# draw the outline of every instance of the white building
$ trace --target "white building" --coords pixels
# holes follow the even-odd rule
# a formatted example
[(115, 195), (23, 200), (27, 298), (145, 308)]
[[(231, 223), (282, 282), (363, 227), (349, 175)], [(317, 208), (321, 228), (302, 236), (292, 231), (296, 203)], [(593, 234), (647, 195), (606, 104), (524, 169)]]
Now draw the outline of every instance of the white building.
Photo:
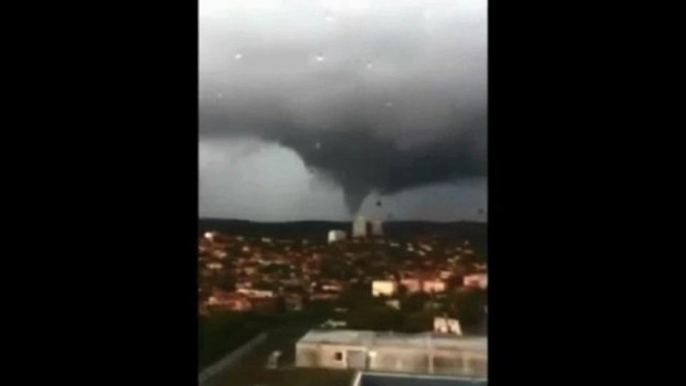
[(321, 324), (322, 329), (323, 328), (344, 328), (347, 326), (347, 322), (343, 321), (340, 321), (329, 319), (327, 321)]
[(420, 292), (422, 290), (421, 281), (420, 279), (414, 278), (403, 278), (405, 279), (401, 279), (401, 284), (406, 289), (408, 293)]
[(431, 252), (433, 251), (433, 247), (431, 245), (427, 244), (421, 244), (419, 245), (420, 249), (421, 249), (427, 252)]
[(328, 243), (330, 244), (339, 241), (345, 240), (347, 236), (347, 235), (344, 231), (338, 230), (330, 230), (328, 234)]
[(440, 280), (426, 280), (422, 282), (422, 287), (424, 292), (430, 293), (435, 292), (445, 292), (446, 290), (446, 284), (444, 281)]
[(342, 284), (337, 282), (333, 282), (329, 283), (323, 283), (321, 287), (323, 291), (336, 292), (340, 292), (344, 289), (343, 288)]
[(366, 237), (367, 235), (367, 220), (364, 216), (360, 215), (359, 214), (353, 223), (353, 237)]
[(483, 377), (487, 376), (487, 337), (465, 337), (425, 333), (419, 334), (377, 333), (370, 331), (338, 330), (312, 330), (296, 343), (296, 367), (314, 367), (338, 369), (353, 369), (383, 372), (395, 372), (452, 375)]
[(270, 298), (274, 297), (274, 292), (270, 290), (263, 290), (247, 288), (239, 288), (236, 292), (243, 294), (250, 297), (261, 298)]
[(396, 294), (398, 289), (398, 284), (394, 281), (372, 281), (372, 295), (375, 297), (381, 296), (385, 296), (390, 297)]
[(467, 287), (486, 289), (487, 287), (487, 274), (483, 273), (468, 275), (463, 278), (463, 285)]
[(213, 263), (209, 263), (205, 266), (209, 269), (214, 270), (220, 270), (223, 268), (223, 264), (216, 262), (211, 262)]
[(400, 310), (401, 306), (400, 301), (397, 299), (389, 299), (391, 300), (387, 300), (385, 303), (387, 306), (395, 309)]
[(452, 334), (460, 336), (462, 335), (462, 332), (460, 324), (458, 320), (449, 318), (441, 317), (435, 317), (434, 320), (434, 332)]
[(371, 222), (371, 234), (374, 236), (383, 236), (383, 224), (381, 220), (375, 220)]

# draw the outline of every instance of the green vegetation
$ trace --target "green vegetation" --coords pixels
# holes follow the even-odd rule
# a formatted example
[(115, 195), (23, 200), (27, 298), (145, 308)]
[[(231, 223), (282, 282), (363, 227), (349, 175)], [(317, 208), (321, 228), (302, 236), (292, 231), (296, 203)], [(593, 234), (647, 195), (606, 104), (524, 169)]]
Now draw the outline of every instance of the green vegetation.
[(409, 294), (401, 298), (401, 309), (397, 310), (385, 304), (385, 299), (372, 297), (367, 286), (362, 286), (349, 288), (342, 295), (338, 305), (349, 309), (346, 319), (349, 328), (381, 331), (388, 330), (411, 333), (433, 330), (433, 320), (435, 316), (445, 315), (457, 318), (463, 327), (470, 329), (479, 325), (485, 321), (485, 314), (484, 307), (487, 301), (487, 295), (485, 291), (476, 289), (463, 289), (444, 295), (433, 295), (421, 292)]
[(351, 278), (355, 277), (355, 273), (354, 268), (347, 264), (341, 257), (336, 256), (334, 257), (329, 257), (325, 258), (322, 262), (322, 276), (330, 279), (339, 280), (348, 280)]
[(198, 323), (199, 365), (201, 369), (215, 362), (247, 342), (262, 332), (275, 328), (282, 328), (290, 326), (309, 326), (313, 327), (324, 321), (329, 314), (327, 309), (291, 312), (282, 314), (263, 314), (252, 312), (245, 313), (235, 312), (216, 312), (206, 316), (199, 316)]
[(381, 331), (388, 330), (398, 330), (401, 328), (403, 321), (403, 316), (400, 311), (386, 306), (382, 306), (369, 309), (363, 309), (359, 308), (349, 311), (347, 319), (348, 327), (352, 329), (357, 329)]
[(472, 326), (482, 323), (485, 319), (485, 312), (484, 308), (487, 303), (487, 295), (486, 291), (473, 289), (467, 289), (449, 295), (445, 301), (446, 308), (445, 309), (449, 316), (455, 317), (460, 321), (463, 326)]
[(229, 275), (219, 275), (213, 280), (208, 282), (215, 286), (219, 289), (226, 291), (231, 291), (235, 290), (235, 279)]
[(401, 302), (401, 309), (405, 312), (410, 313), (414, 313), (422, 311), (425, 309), (425, 305), (430, 299), (430, 295), (426, 293), (422, 292), (417, 292), (407, 295)]
[(223, 356), (244, 344), (261, 332), (268, 328), (273, 321), (261, 315), (249, 313), (242, 313), (223, 312), (199, 317), (198, 325), (199, 363), (200, 369), (211, 364)]
[(403, 323), (401, 331), (411, 333), (418, 333), (433, 329), (433, 320), (435, 316), (435, 312), (429, 311), (419, 311), (421, 312), (407, 313)]

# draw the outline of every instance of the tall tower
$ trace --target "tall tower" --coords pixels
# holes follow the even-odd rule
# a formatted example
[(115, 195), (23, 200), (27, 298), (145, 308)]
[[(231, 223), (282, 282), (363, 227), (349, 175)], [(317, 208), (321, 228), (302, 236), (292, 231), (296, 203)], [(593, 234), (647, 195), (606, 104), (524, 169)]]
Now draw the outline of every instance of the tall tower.
[(383, 228), (382, 221), (378, 219), (371, 221), (371, 232), (373, 236), (383, 236)]
[(377, 236), (383, 236), (383, 217), (382, 204), (380, 198), (376, 204), (376, 209), (371, 224), (372, 225), (371, 230), (372, 235)]
[(353, 237), (366, 237), (367, 235), (367, 220), (364, 216), (360, 215), (358, 215), (355, 219), (353, 223), (353, 232), (352, 230)]

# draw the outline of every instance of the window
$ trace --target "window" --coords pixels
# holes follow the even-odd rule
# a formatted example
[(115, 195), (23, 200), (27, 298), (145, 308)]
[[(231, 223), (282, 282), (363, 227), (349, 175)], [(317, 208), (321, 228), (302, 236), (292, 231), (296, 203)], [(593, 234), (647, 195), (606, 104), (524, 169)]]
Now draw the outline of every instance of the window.
[(342, 352), (336, 352), (334, 355), (334, 359), (338, 361), (342, 361), (343, 359)]

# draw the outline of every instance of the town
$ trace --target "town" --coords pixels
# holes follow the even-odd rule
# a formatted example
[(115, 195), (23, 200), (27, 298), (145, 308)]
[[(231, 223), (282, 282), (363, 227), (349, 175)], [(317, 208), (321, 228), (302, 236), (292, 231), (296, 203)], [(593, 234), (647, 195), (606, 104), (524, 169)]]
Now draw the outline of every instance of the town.
[[(471, 240), (455, 232), (387, 232), (383, 224), (371, 222), (359, 217), (350, 225), (351, 237), (342, 227), (321, 232), (321, 237), (269, 237), (235, 234), (212, 230), (203, 231), (199, 236), (198, 251), (198, 305), (202, 329), (211, 319), (236, 318), (231, 335), (246, 337), (236, 341), (236, 345), (274, 325), (282, 325), (288, 320), (303, 324), (304, 331), (314, 328), (321, 330), (344, 330), (410, 333), (432, 333), (485, 337), (487, 306), (487, 266), (484, 248), (475, 248)], [(231, 347), (215, 347), (214, 353), (203, 353), (203, 347), (222, 341), (205, 333), (206, 343), (201, 337), (201, 366), (211, 362)]]

